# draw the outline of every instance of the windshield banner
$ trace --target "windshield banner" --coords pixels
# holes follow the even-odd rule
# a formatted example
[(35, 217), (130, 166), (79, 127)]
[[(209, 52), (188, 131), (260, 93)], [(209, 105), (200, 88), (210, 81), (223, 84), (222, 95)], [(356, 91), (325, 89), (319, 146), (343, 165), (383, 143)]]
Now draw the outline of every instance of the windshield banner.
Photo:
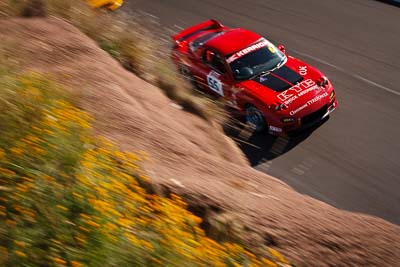
[(271, 45), (272, 44), (268, 41), (264, 39), (262, 41), (250, 46), (243, 49), (235, 53), (227, 59), (227, 62), (230, 63), (247, 54), (257, 50), (264, 47)]

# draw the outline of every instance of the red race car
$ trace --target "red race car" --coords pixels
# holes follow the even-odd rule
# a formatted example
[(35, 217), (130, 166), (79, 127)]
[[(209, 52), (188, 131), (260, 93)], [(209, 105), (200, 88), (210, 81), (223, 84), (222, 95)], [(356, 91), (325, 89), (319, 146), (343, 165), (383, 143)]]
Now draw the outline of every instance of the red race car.
[(218, 97), (223, 97), (229, 106), (238, 110), (245, 114), (247, 122), (253, 126), (256, 131), (268, 130), (270, 134), (281, 135), (290, 133), (317, 123), (329, 115), (337, 106), (335, 91), (329, 80), (319, 71), (313, 67), (287, 54), (283, 45), (276, 46), (262, 36), (251, 31), (239, 28), (231, 28), (224, 26), (216, 20), (209, 20), (188, 28), (173, 36), (175, 43), (172, 53), (172, 59), (184, 75), (191, 78), (195, 84), (203, 90)]

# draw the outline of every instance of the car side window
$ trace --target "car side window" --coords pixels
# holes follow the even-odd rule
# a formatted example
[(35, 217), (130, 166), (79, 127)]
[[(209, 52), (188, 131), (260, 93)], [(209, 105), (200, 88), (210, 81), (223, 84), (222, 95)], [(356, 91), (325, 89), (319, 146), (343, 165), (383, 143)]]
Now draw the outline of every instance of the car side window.
[(222, 74), (226, 74), (226, 70), (224, 62), (221, 56), (217, 53), (209, 49), (207, 49), (204, 51), (203, 60), (204, 62), (211, 67)]

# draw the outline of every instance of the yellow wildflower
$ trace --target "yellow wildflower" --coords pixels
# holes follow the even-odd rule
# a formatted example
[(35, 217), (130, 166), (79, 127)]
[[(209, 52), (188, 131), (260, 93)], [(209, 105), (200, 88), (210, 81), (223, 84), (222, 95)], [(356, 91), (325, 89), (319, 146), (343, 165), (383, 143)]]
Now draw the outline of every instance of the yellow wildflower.
[(26, 243), (22, 241), (20, 241), (14, 240), (14, 243), (18, 246), (23, 248), (26, 247)]
[(66, 265), (67, 262), (64, 260), (58, 257), (54, 257), (53, 259), (56, 264), (65, 265)]
[(16, 147), (14, 147), (10, 149), (11, 152), (16, 155), (22, 155), (24, 151), (23, 150), (23, 149)]
[(34, 131), (41, 132), (42, 130), (43, 129), (36, 127), (38, 126), (32, 126), (32, 128)]
[(77, 261), (72, 260), (71, 263), (72, 267), (82, 267), (83, 265), (83, 264)]
[(90, 215), (84, 214), (85, 213), (80, 213), (80, 217), (84, 218), (82, 219), (87, 219), (87, 220), (91, 219)]
[(54, 178), (48, 175), (43, 175), (43, 179), (47, 181), (51, 181), (55, 179)]
[(6, 158), (6, 155), (3, 149), (0, 148), (0, 160), (2, 160)]
[(96, 227), (96, 228), (100, 226), (99, 224), (91, 220), (87, 221), (86, 223), (91, 226)]
[(22, 192), (27, 192), (29, 191), (29, 187), (27, 185), (23, 184), (18, 184), (16, 188), (18, 190)]
[(28, 86), (27, 91), (27, 92), (30, 96), (28, 97), (31, 97), (35, 99), (36, 101), (40, 101), (42, 96), (42, 95), (39, 89), (35, 87), (31, 86)]
[(151, 258), (151, 262), (152, 261), (158, 264), (162, 264), (162, 261), (156, 258)]
[(22, 213), (27, 216), (31, 218), (35, 218), (36, 215), (34, 211), (26, 209), (24, 209), (20, 211)]
[(117, 220), (117, 224), (123, 227), (129, 227), (133, 222), (131, 220), (124, 218), (120, 218)]
[(7, 219), (6, 222), (6, 224), (10, 226), (11, 227), (15, 227), (17, 224), (17, 222), (13, 220)]
[(86, 228), (82, 226), (79, 226), (79, 230), (80, 229), (86, 232), (90, 232), (90, 229)]
[(140, 242), (134, 235), (129, 233), (126, 233), (124, 234), (125, 236), (133, 245), (140, 246)]
[(17, 250), (16, 249), (15, 254), (18, 256), (23, 257), (27, 257), (27, 256), (24, 252)]
[(268, 267), (277, 267), (279, 266), (275, 263), (267, 259), (263, 258), (261, 260), (263, 264), (264, 264)]
[(79, 235), (75, 237), (76, 241), (81, 245), (85, 245), (87, 243), (86, 238), (80, 235)]
[(55, 134), (55, 132), (51, 130), (47, 129), (42, 130), (45, 131), (43, 132), (51, 136)]
[(75, 192), (72, 193), (73, 196), (78, 198), (83, 199), (83, 196)]
[(67, 209), (66, 207), (61, 205), (57, 205), (56, 207), (64, 211), (68, 211), (68, 207)]
[(31, 135), (30, 135), (26, 136), (26, 137), (22, 139), (22, 141), (28, 144), (30, 144), (33, 145), (31, 144), (39, 143), (40, 140), (41, 142), (41, 139), (39, 137)]
[(35, 146), (32, 147), (32, 148), (34, 151), (35, 152), (40, 155), (44, 155), (46, 153), (42, 148)]
[(277, 251), (271, 248), (268, 248), (269, 252), (271, 255), (273, 257), (279, 261), (279, 262), (283, 263), (288, 264), (288, 261)]
[(1, 168), (0, 166), (0, 174), (3, 174), (7, 176), (14, 176), (16, 173), (13, 171), (5, 168)]
[(29, 182), (33, 182), (33, 179), (28, 177), (22, 177), (23, 180), (24, 178), (24, 180)]
[(148, 250), (153, 250), (153, 245), (149, 242), (145, 240), (141, 240), (142, 246)]
[(118, 227), (114, 224), (107, 222), (104, 226), (106, 229), (112, 232), (116, 230)]

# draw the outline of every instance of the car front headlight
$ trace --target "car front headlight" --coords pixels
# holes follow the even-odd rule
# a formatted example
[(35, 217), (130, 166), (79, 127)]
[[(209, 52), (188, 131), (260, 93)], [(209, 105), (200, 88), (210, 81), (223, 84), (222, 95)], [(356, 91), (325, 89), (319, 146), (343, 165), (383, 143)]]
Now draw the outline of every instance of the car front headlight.
[(321, 87), (326, 88), (329, 82), (327, 78), (324, 76), (322, 77), (318, 80), (316, 82), (317, 85)]

